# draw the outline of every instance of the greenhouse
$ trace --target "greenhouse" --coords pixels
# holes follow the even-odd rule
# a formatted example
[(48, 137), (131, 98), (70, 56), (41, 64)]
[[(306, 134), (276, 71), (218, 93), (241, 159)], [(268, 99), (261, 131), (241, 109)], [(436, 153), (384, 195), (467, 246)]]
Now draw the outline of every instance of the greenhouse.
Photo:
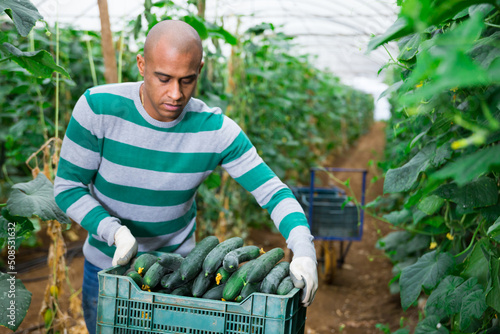
[(282, 0), (121, 0), (74, 1), (60, 0), (0, 0), (0, 77), (0, 333), (83, 334), (87, 333), (308, 334), (344, 333), (351, 334), (500, 334), (500, 1), (392, 0), (312, 1)]

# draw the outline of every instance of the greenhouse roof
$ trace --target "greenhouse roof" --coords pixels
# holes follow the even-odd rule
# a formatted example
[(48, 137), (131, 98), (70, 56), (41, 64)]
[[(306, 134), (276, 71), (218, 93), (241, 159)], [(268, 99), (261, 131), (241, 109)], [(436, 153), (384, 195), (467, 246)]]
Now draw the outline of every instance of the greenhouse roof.
[[(366, 55), (366, 46), (371, 36), (381, 34), (396, 20), (398, 9), (394, 1), (376, 0), (311, 0), (307, 1), (291, 0), (206, 0), (206, 20), (211, 21), (224, 22), (225, 29), (235, 34), (236, 26), (240, 32), (263, 22), (273, 23), (277, 30), (293, 37), (298, 46), (295, 51), (300, 54), (309, 54), (315, 57), (311, 60), (317, 67), (331, 70), (345, 83), (374, 94), (376, 98), (385, 88), (382, 75), (378, 76), (377, 72), (389, 59), (389, 53), (382, 47)], [(88, 30), (100, 30), (99, 8), (96, 0), (32, 0), (46, 21), (52, 25), (57, 20), (63, 25)], [(112, 31), (120, 31), (131, 20), (144, 11), (144, 1), (132, 0), (107, 0)], [(393, 54), (397, 52), (395, 45), (389, 44), (386, 49)], [(180, 5), (182, 1), (174, 1)]]
[[(211, 20), (223, 20), (227, 30), (234, 32), (239, 17), (241, 30), (263, 22), (270, 22), (279, 30), (296, 37), (295, 40), (300, 47), (296, 51), (318, 56), (315, 62), (318, 67), (330, 69), (339, 76), (345, 79), (356, 77), (368, 77), (375, 78), (380, 67), (387, 62), (389, 56), (383, 47), (367, 55), (365, 53), (367, 42), (372, 34), (377, 35), (382, 33), (396, 20), (398, 7), (390, 1), (378, 0), (311, 0), (307, 1), (291, 0), (206, 0), (206, 19)], [(62, 25), (71, 25), (88, 30), (100, 30), (99, 11), (96, 0), (82, 0), (78, 1), (64, 0), (32, 0), (49, 24), (53, 24), (57, 17)], [(136, 0), (108, 0), (112, 31), (119, 31), (124, 25), (144, 10), (144, 2)], [(395, 51), (394, 46), (389, 46), (389, 51)]]

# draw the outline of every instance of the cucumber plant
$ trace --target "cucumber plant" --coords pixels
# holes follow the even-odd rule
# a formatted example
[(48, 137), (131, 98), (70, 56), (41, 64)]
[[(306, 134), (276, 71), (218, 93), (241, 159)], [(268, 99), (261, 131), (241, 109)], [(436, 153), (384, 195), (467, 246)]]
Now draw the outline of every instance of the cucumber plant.
[(399, 18), (387, 32), (372, 39), (367, 48), (373, 49), (391, 41), (398, 42), (400, 52), (385, 67), (390, 67), (393, 83), (385, 93), (390, 94), (393, 107), (387, 133), (386, 161), (380, 165), (385, 169), (384, 193), (388, 194), (395, 207), (382, 217), (398, 230), (377, 241), (377, 247), (385, 250), (397, 268), (393, 281), (394, 291), (400, 291), (402, 308), (406, 310), (414, 304), (422, 292), (428, 296), (424, 312), (425, 318), (417, 324), (416, 333), (492, 333), (498, 330), (496, 320), (500, 311), (500, 285), (498, 279), (500, 272), (500, 204), (499, 200), (500, 164), (500, 54), (498, 44), (500, 33), (500, 7), (497, 1), (449, 2), (408, 0), (397, 2), (401, 7)]

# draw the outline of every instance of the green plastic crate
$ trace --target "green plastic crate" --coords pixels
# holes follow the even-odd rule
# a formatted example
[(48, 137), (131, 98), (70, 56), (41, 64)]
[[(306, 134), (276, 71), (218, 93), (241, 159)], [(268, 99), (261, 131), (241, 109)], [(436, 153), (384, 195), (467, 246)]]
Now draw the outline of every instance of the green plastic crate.
[(304, 333), (306, 314), (306, 309), (300, 303), (300, 290), (295, 288), (287, 295), (282, 296), (259, 293), (254, 293), (240, 303), (211, 300), (191, 297), (177, 296), (140, 290), (130, 277), (122, 276), (127, 267), (116, 266), (111, 268), (103, 270), (98, 273), (99, 283), (99, 293), (97, 313), (97, 333), (105, 334), (174, 333), (205, 334), (293, 334)]

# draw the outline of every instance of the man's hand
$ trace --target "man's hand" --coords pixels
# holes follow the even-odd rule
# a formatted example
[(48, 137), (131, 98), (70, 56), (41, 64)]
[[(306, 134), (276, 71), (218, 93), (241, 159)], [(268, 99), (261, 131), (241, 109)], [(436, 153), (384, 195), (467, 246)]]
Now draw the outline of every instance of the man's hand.
[(129, 229), (125, 226), (121, 226), (115, 233), (114, 237), (116, 248), (112, 262), (112, 266), (119, 265), (125, 265), (136, 255), (138, 250), (138, 246), (137, 242), (135, 238), (131, 233)]
[(315, 262), (312, 258), (305, 256), (299, 257), (293, 259), (290, 265), (290, 275), (295, 287), (302, 289), (302, 303), (305, 307), (309, 306), (312, 302), (315, 296), (318, 286), (318, 282), (317, 267)]

